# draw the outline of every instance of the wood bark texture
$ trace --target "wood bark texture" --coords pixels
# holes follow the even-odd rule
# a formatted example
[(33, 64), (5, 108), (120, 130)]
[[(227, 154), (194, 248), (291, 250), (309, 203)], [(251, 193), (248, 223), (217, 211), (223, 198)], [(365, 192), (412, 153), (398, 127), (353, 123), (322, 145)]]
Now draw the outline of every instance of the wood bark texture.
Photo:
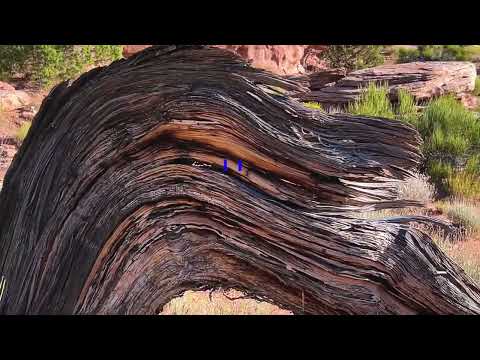
[[(284, 93), (302, 91), (300, 84), (251, 67), (229, 51), (205, 46), (155, 46), (105, 67), (92, 70), (75, 81), (58, 84), (45, 99), (26, 138), (7, 173), (0, 197), (0, 314), (157, 314), (168, 301), (188, 290), (232, 288), (244, 291), (248, 296), (274, 303), (297, 314), (407, 314), (430, 313), (449, 314), (480, 313), (480, 292), (475, 283), (424, 234), (409, 227), (407, 217), (370, 221), (354, 218), (351, 213), (370, 209), (410, 205), (396, 200), (395, 183), (408, 176), (421, 160), (417, 131), (397, 121), (341, 114), (331, 115), (306, 108)], [(238, 171), (237, 160), (243, 160), (243, 168)], [(229, 166), (225, 173), (223, 166), (225, 158)]]

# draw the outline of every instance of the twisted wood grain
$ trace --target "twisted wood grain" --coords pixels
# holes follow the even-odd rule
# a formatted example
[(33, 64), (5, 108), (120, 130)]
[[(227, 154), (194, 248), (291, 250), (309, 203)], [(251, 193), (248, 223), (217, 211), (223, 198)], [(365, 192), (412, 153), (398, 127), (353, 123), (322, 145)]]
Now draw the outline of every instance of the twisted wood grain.
[[(353, 314), (480, 313), (480, 290), (426, 235), (408, 227), (408, 219), (364, 220), (353, 218), (351, 213), (369, 209), (406, 206), (412, 203), (395, 200), (395, 183), (408, 176), (422, 159), (418, 149), (420, 138), (414, 129), (397, 121), (346, 115), (331, 115), (305, 108), (287, 94), (304, 90), (298, 83), (252, 68), (228, 51), (201, 46), (155, 46), (124, 60), (88, 72), (75, 81), (59, 84), (44, 101), (29, 133), (7, 173), (0, 197), (0, 274), (4, 280), (0, 309), (1, 314), (156, 314), (171, 299), (190, 289), (236, 288), (255, 298), (266, 300), (299, 314)], [(223, 159), (232, 164), (243, 161), (241, 173), (233, 166), (223, 172)]]

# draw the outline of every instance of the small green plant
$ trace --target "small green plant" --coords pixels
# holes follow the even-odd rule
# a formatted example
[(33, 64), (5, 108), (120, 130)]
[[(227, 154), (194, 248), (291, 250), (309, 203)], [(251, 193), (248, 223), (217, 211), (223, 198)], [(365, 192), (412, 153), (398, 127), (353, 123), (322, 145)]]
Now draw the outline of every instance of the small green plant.
[(18, 130), (15, 136), (18, 142), (23, 142), (27, 135), (30, 129), (31, 125), (31, 123), (29, 122), (24, 122)]
[(351, 103), (347, 106), (347, 112), (352, 114), (388, 118), (394, 119), (395, 115), (388, 95), (389, 91), (387, 85), (379, 85), (373, 82), (361, 91), (359, 98), (355, 102)]
[(390, 101), (389, 89), (387, 84), (379, 84), (372, 82), (362, 90), (359, 97), (355, 102), (351, 103), (347, 106), (347, 112), (358, 115), (373, 116), (401, 120), (415, 125), (418, 121), (419, 115), (416, 102), (413, 96), (406, 89), (399, 89), (397, 93), (397, 101), (395, 105)]
[(0, 45), (0, 78), (7, 80), (20, 73), (22, 73), (25, 77), (45, 86), (49, 85), (54, 82), (76, 77), (90, 66), (96, 66), (102, 63), (115, 60), (121, 57), (122, 46), (114, 45)]
[(477, 76), (475, 82), (475, 87), (473, 93), (476, 96), (480, 96), (480, 76)]
[(417, 105), (414, 98), (407, 90), (403, 89), (399, 89), (397, 94), (398, 100), (397, 105), (395, 110), (396, 116), (399, 120), (405, 121), (413, 125), (417, 125), (419, 116), (417, 109)]
[(383, 46), (371, 45), (330, 45), (320, 55), (328, 64), (331, 68), (341, 68), (350, 71), (376, 66), (382, 64), (384, 61), (384, 57), (382, 53)]
[(303, 105), (308, 108), (318, 110), (323, 110), (323, 108), (321, 104), (317, 102), (309, 101), (311, 102), (304, 102)]

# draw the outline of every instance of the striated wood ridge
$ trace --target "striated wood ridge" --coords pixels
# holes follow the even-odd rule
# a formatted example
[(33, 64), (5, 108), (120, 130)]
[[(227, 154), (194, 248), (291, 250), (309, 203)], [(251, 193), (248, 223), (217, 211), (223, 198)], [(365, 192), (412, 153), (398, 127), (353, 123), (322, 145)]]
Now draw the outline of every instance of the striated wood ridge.
[(473, 91), (475, 84), (476, 73), (475, 64), (468, 62), (460, 62), (450, 61), (448, 62), (418, 62), (386, 65), (355, 71), (340, 79), (331, 86), (327, 86), (319, 80), (325, 79), (331, 73), (325, 72), (315, 73), (308, 75), (308, 80), (311, 92), (299, 95), (303, 100), (314, 101), (329, 105), (344, 105), (357, 99), (365, 87), (370, 83), (387, 83), (392, 100), (396, 100), (397, 93), (400, 88), (405, 89), (420, 101), (449, 93), (454, 94), (460, 98), (465, 94)]
[[(280, 91), (301, 92), (299, 84), (250, 67), (235, 55), (225, 50), (200, 46), (155, 46), (104, 68), (93, 69), (74, 82), (59, 84), (44, 101), (29, 133), (7, 173), (0, 197), (0, 314), (156, 314), (171, 299), (190, 289), (236, 288), (255, 298), (266, 300), (299, 314), (357, 314), (480, 313), (480, 290), (426, 235), (409, 228), (406, 217), (372, 221), (352, 218), (351, 211), (409, 205), (395, 199), (395, 182), (406, 177), (422, 158), (418, 151), (420, 139), (415, 130), (397, 121), (345, 115), (330, 115), (306, 108)], [(240, 159), (244, 162), (241, 172), (235, 166)], [(223, 160), (228, 159), (229, 169), (224, 173)]]

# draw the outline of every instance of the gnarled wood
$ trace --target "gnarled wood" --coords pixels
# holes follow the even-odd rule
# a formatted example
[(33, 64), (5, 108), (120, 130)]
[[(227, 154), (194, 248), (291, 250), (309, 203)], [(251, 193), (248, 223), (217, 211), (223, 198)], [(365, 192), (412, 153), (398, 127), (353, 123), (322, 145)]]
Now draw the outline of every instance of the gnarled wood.
[[(56, 87), (43, 103), (27, 137), (7, 173), (0, 197), (0, 274), (3, 290), (0, 306), (1, 314), (60, 314), (107, 313), (140, 314), (157, 312), (171, 299), (189, 289), (233, 287), (297, 313), (316, 314), (347, 314), (480, 313), (480, 292), (477, 286), (423, 234), (409, 228), (405, 218), (374, 221), (355, 219), (349, 214), (369, 208), (406, 205), (395, 201), (395, 182), (407, 176), (420, 160), (418, 135), (412, 128), (397, 121), (344, 115), (332, 116), (308, 109), (276, 90), (280, 87), (292, 92), (301, 90), (298, 84), (246, 66), (243, 60), (224, 50), (200, 46), (156, 46), (104, 68), (94, 69), (71, 84), (63, 83)], [(223, 172), (223, 159), (229, 160), (229, 172)], [(244, 160), (242, 172), (235, 167), (238, 159)]]
[(332, 86), (319, 88), (317, 79), (323, 77), (323, 73), (309, 75), (310, 86), (311, 92), (299, 95), (303, 100), (314, 101), (329, 105), (344, 105), (357, 99), (363, 89), (370, 83), (387, 83), (392, 100), (396, 99), (398, 89), (403, 88), (412, 94), (417, 100), (421, 101), (449, 93), (461, 96), (474, 90), (476, 74), (475, 64), (468, 62), (450, 62), (417, 62), (401, 64), (386, 65), (355, 71), (338, 81)]

